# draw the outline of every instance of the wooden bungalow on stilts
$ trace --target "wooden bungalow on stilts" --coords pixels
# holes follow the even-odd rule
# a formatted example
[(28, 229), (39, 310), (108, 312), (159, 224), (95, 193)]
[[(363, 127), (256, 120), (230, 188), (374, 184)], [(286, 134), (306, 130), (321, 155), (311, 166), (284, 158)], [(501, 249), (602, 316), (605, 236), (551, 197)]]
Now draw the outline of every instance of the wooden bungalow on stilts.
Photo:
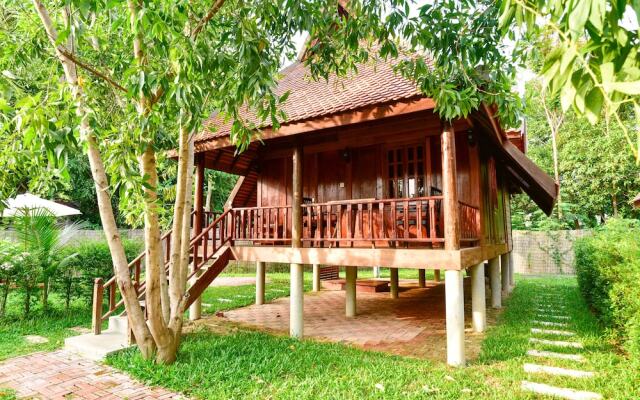
[[(246, 151), (238, 154), (230, 138), (230, 125), (214, 115), (195, 142), (196, 184), (191, 295), (192, 316), (198, 316), (198, 296), (232, 259), (257, 263), (257, 303), (264, 302), (265, 263), (287, 263), (291, 265), (290, 335), (303, 337), (303, 265), (345, 266), (346, 270), (346, 316), (357, 316), (356, 297), (357, 267), (383, 266), (391, 269), (391, 294), (398, 296), (398, 268), (445, 270), (447, 359), (452, 366), (465, 364), (463, 272), (471, 271), (473, 330), (480, 332), (485, 329), (485, 264), (488, 260), (492, 307), (501, 307), (501, 292), (513, 288), (510, 195), (524, 190), (547, 214), (552, 211), (557, 191), (554, 181), (525, 156), (523, 132), (504, 130), (489, 104), (464, 119), (444, 122), (434, 111), (434, 101), (421, 95), (413, 83), (395, 74), (389, 63), (381, 61), (360, 66), (357, 74), (339, 81), (311, 81), (303, 62), (296, 62), (283, 70), (277, 91), (282, 94), (291, 91), (284, 107), (288, 120), (277, 131), (265, 125)], [(240, 175), (221, 215), (204, 212), (203, 199), (205, 168)], [(111, 301), (108, 313), (95, 315), (94, 320), (103, 321), (118, 305)], [(131, 264), (139, 284), (140, 259)], [(170, 235), (165, 235), (165, 244), (169, 247)]]

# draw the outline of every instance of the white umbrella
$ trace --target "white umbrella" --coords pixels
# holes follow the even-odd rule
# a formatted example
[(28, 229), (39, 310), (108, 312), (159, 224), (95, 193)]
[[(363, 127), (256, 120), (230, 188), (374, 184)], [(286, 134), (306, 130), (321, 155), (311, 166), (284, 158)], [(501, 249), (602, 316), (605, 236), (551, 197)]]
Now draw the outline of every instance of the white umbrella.
[(28, 193), (25, 193), (17, 196), (6, 201), (7, 208), (2, 212), (2, 217), (10, 217), (24, 214), (25, 210), (40, 209), (48, 210), (51, 214), (58, 217), (63, 216), (78, 215), (82, 214), (79, 210), (48, 200), (39, 197)]

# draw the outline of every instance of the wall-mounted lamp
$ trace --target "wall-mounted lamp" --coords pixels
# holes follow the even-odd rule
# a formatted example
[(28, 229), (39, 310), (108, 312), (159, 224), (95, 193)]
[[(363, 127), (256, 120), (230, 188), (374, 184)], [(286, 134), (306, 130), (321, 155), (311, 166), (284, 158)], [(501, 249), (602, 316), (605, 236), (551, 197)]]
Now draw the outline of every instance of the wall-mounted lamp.
[(341, 155), (344, 161), (346, 162), (350, 162), (351, 156), (351, 151), (347, 148), (346, 148), (342, 150)]
[(474, 136), (472, 128), (467, 131), (467, 137), (468, 143), (470, 147), (474, 147), (476, 144), (475, 136)]

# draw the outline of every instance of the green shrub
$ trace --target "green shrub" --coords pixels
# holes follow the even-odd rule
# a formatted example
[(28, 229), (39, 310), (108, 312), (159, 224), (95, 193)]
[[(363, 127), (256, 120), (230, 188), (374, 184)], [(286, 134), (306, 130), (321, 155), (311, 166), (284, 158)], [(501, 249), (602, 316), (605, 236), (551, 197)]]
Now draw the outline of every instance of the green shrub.
[(624, 342), (626, 348), (632, 356), (640, 357), (640, 221), (634, 220), (612, 219), (591, 236), (578, 239), (575, 244), (575, 260), (579, 286), (583, 295), (603, 324), (611, 329), (618, 339)]
[[(83, 241), (63, 249), (63, 253), (68, 254), (76, 254), (71, 261), (66, 264), (64, 268), (60, 270), (54, 279), (55, 291), (60, 293), (65, 300), (67, 309), (72, 298), (80, 298), (90, 303), (92, 299), (93, 285), (95, 278), (103, 278), (105, 281), (113, 276), (113, 266), (110, 252), (106, 241)], [(139, 241), (128, 240), (124, 240), (123, 243), (128, 260), (131, 260), (141, 253), (143, 246)]]

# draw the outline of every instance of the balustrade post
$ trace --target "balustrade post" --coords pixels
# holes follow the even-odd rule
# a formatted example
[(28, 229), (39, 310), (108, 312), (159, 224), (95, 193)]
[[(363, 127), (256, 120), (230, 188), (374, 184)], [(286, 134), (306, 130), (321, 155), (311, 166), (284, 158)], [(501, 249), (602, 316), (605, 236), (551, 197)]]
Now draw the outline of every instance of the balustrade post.
[(113, 311), (116, 307), (116, 296), (117, 286), (115, 282), (113, 282), (109, 287), (109, 311)]
[(93, 296), (92, 325), (93, 334), (98, 335), (101, 333), (102, 317), (102, 308), (103, 292), (104, 288), (103, 286), (103, 282), (101, 278), (96, 278), (94, 282)]

